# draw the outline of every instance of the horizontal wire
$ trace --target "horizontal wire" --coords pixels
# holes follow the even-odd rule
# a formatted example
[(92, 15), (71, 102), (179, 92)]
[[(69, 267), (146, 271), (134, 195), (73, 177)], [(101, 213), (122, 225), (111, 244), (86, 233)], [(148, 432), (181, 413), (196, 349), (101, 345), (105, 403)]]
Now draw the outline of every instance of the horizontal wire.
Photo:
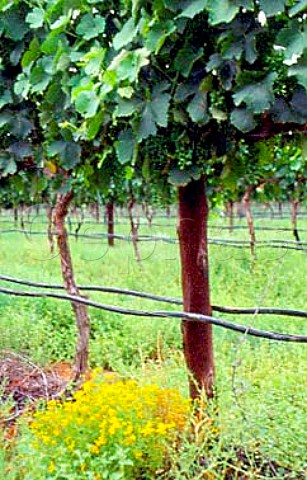
[[(286, 316), (307, 318), (307, 311), (292, 309), (284, 309), (272, 307), (235, 307), (212, 305), (212, 310), (223, 313), (230, 314), (249, 314), (253, 315), (260, 314), (270, 314)], [(112, 293), (143, 298), (155, 301), (178, 305), (182, 305), (183, 303), (181, 299), (157, 295), (139, 291), (106, 286), (94, 286), (78, 285), (79, 290), (107, 293)], [(64, 289), (64, 286), (57, 284), (52, 284), (30, 281), (0, 274), (0, 280), (11, 283), (19, 284), (32, 287), (55, 289)]]
[(188, 321), (194, 321), (206, 324), (209, 323), (230, 330), (242, 333), (248, 335), (271, 340), (288, 342), (307, 343), (307, 336), (287, 334), (276, 332), (265, 331), (246, 326), (231, 323), (216, 317), (192, 313), (172, 311), (173, 312), (163, 311), (151, 311), (130, 309), (104, 304), (78, 296), (63, 294), (59, 294), (51, 292), (29, 292), (12, 290), (0, 287), (0, 293), (14, 296), (38, 298), (51, 298), (79, 303), (107, 311), (126, 315), (156, 318), (176, 318)]

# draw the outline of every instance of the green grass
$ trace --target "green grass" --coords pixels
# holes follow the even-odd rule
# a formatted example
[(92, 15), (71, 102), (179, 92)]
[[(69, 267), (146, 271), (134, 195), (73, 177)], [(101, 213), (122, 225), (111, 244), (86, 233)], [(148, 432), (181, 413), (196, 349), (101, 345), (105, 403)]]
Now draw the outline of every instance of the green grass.
[[(217, 396), (221, 437), (224, 444), (250, 446), (253, 450), (258, 446), (265, 456), (298, 470), (303, 468), (304, 450), (307, 440), (303, 422), (305, 408), (304, 397), (306, 370), (306, 349), (304, 345), (270, 342), (240, 335), (216, 327), (214, 332)], [(92, 326), (91, 345), (91, 364), (165, 386), (176, 386), (187, 396), (187, 375), (181, 350), (180, 323), (173, 319), (150, 319), (126, 316), (90, 309)], [(253, 266), (248, 249), (236, 249), (211, 245), (210, 250), (211, 303), (235, 306), (271, 306), (289, 308), (306, 309), (306, 293), (304, 271), (306, 267), (306, 256), (302, 252), (263, 248), (258, 250), (256, 262)], [(155, 244), (140, 243), (141, 255), (144, 259), (141, 269), (135, 262), (131, 242), (117, 241), (114, 248), (108, 248), (105, 240), (71, 239), (71, 247), (78, 284), (96, 284), (136, 289), (162, 295), (180, 297), (181, 293), (178, 246), (159, 242)], [(74, 353), (75, 329), (71, 308), (68, 303), (49, 299), (22, 299), (0, 295), (0, 349), (13, 350), (27, 355), (33, 361), (43, 365), (59, 360), (72, 360)], [(61, 283), (59, 258), (50, 256), (46, 237), (14, 233), (0, 235), (0, 269), (3, 274), (39, 281)], [(272, 316), (227, 316), (228, 320), (269, 330), (307, 334), (306, 323), (303, 319)], [(115, 295), (90, 293), (91, 298), (115, 305), (144, 309), (164, 309), (173, 307), (140, 299)], [(176, 237), (176, 227), (148, 227), (144, 224), (139, 233)], [(210, 237), (248, 239), (247, 232), (239, 230), (232, 233), (223, 230), (211, 232)], [(275, 238), (292, 240), (291, 232), (259, 232), (257, 236), (260, 241)], [(105, 226), (83, 225), (82, 233), (105, 231)], [(129, 227), (116, 225), (116, 233), (129, 234)], [(273, 225), (290, 226), (288, 220), (274, 220)], [(225, 221), (213, 218), (210, 223), (225, 225)], [(12, 223), (1, 222), (1, 229), (12, 227)], [(270, 225), (269, 221), (258, 220), (258, 225)], [(307, 222), (300, 221), (301, 228), (307, 228)], [(1, 282), (2, 286), (21, 288), (7, 284)], [(45, 228), (37, 225), (34, 230)], [(157, 223), (167, 222), (159, 219)]]

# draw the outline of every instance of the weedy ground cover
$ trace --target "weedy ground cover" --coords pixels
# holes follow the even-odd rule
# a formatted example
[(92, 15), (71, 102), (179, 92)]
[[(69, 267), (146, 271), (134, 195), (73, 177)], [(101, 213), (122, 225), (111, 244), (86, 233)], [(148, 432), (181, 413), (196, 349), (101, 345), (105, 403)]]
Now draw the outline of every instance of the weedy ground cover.
[[(259, 451), (263, 462), (277, 462), (277, 478), (298, 478), (304, 467), (306, 436), (303, 419), (305, 410), (304, 398), (306, 371), (306, 351), (303, 345), (276, 343), (239, 335), (215, 327), (216, 385), (216, 405), (219, 434), (209, 449), (207, 440), (199, 439), (199, 443), (183, 442), (180, 451), (172, 458), (170, 470), (174, 478), (195, 478), (206, 473), (219, 476), (207, 478), (227, 478), (225, 473), (233, 458), (236, 465), (238, 453), (242, 447), (250, 460), (250, 478), (264, 478), (253, 454)], [(133, 379), (144, 384), (155, 384), (163, 388), (175, 388), (187, 399), (187, 375), (181, 350), (180, 323), (173, 319), (150, 319), (136, 318), (90, 309), (92, 325), (91, 340), (91, 366), (116, 371), (121, 377)], [(252, 265), (249, 250), (211, 245), (210, 250), (210, 267), (213, 304), (240, 306), (271, 306), (289, 308), (306, 309), (305, 277), (306, 255), (294, 250), (262, 248), (257, 249), (257, 259)], [(114, 248), (108, 248), (105, 240), (81, 238), (70, 240), (78, 284), (90, 284), (116, 286), (151, 292), (156, 294), (181, 297), (178, 246), (159, 242), (140, 244), (142, 260), (141, 269), (135, 261), (131, 243), (118, 240)], [(42, 366), (61, 360), (71, 360), (74, 354), (75, 328), (69, 303), (48, 299), (20, 299), (0, 295), (1, 320), (0, 325), (0, 349), (18, 352), (30, 358), (32, 362)], [(47, 239), (43, 236), (12, 233), (0, 236), (0, 265), (2, 273), (31, 280), (61, 283), (58, 257), (49, 253)], [(307, 334), (304, 319), (256, 315), (252, 316), (226, 316), (236, 322), (269, 330)], [(174, 307), (141, 299), (108, 294), (91, 293), (90, 297), (110, 304), (145, 309), (170, 309)], [(150, 230), (144, 222), (139, 233), (176, 237), (175, 227), (153, 226)], [(246, 231), (213, 230), (209, 236), (230, 239), (249, 239)], [(291, 232), (258, 231), (258, 240), (281, 239), (292, 239)], [(85, 224), (79, 232), (88, 233), (102, 231), (102, 227), (94, 224)], [(202, 458), (201, 473), (192, 473), (196, 458)], [(116, 233), (129, 234), (128, 225), (117, 225)], [(273, 226), (289, 227), (289, 220), (275, 220)], [(226, 225), (222, 220), (212, 219), (212, 223)], [(306, 221), (300, 220), (300, 227), (307, 228)], [(259, 220), (256, 225), (273, 225)], [(167, 221), (158, 219), (160, 225)]]

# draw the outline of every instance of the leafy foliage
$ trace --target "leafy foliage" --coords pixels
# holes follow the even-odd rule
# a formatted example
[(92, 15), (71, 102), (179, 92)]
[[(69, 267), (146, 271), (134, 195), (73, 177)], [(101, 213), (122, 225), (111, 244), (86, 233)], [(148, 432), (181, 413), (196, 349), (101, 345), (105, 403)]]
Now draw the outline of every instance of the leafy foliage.
[[(100, 158), (113, 157), (114, 171), (122, 165), (131, 165), (133, 175), (146, 169), (148, 181), (159, 163), (160, 173), (154, 175), (157, 186), (163, 190), (167, 177), (174, 183), (174, 172), (186, 163), (188, 179), (195, 178), (188, 173), (192, 165), (197, 166), (199, 172), (209, 174), (208, 161), (215, 165), (210, 174), (222, 183), (223, 156), (228, 155), (231, 162), (239, 138), (251, 143), (275, 135), (274, 123), (304, 125), (307, 116), (303, 106), (306, 102), (306, 35), (302, 18), (304, 1), (279, 0), (275, 2), (246, 0), (203, 0), (148, 2), (113, 2), (44, 0), (40, 5), (33, 1), (23, 4), (12, 2), (1, 7), (0, 30), (5, 41), (2, 48), (2, 84), (0, 95), (0, 130), (5, 138), (1, 161), (3, 175), (14, 174), (22, 166), (27, 143), (36, 164), (46, 158), (57, 165), (56, 174), (60, 176), (77, 168), (79, 173), (88, 169), (88, 161), (94, 171), (99, 168), (100, 174), (91, 176), (95, 189), (100, 176), (111, 179), (109, 165)], [(163, 148), (166, 154), (162, 163), (146, 154), (146, 149), (155, 136), (168, 138)], [(180, 156), (176, 159), (177, 144), (192, 150), (188, 165)], [(37, 162), (37, 150), (43, 143), (46, 154)], [(37, 138), (33, 143), (33, 131)], [(16, 145), (11, 146), (13, 136)]]

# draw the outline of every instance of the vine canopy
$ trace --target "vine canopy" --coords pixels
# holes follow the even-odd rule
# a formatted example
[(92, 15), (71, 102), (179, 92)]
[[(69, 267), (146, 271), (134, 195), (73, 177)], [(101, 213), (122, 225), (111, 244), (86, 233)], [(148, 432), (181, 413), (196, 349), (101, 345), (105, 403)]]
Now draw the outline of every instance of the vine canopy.
[[(85, 152), (99, 151), (102, 174), (104, 161), (108, 156), (123, 167), (141, 165), (141, 173), (149, 179), (158, 172), (176, 185), (182, 185), (206, 172), (220, 175), (221, 171), (217, 166), (226, 155), (230, 158), (239, 141), (258, 142), (283, 132), (305, 132), (307, 115), (306, 76), (307, 51), (306, 16), (306, 0), (156, 0), (152, 2), (144, 0), (120, 1), (82, 0), (2, 1), (0, 5), (1, 61), (0, 114), (0, 134), (2, 141), (0, 160), (0, 168), (7, 174), (15, 173), (19, 163), (34, 155), (36, 164), (48, 160), (69, 171), (85, 164)], [(40, 148), (44, 144), (44, 155)]]

